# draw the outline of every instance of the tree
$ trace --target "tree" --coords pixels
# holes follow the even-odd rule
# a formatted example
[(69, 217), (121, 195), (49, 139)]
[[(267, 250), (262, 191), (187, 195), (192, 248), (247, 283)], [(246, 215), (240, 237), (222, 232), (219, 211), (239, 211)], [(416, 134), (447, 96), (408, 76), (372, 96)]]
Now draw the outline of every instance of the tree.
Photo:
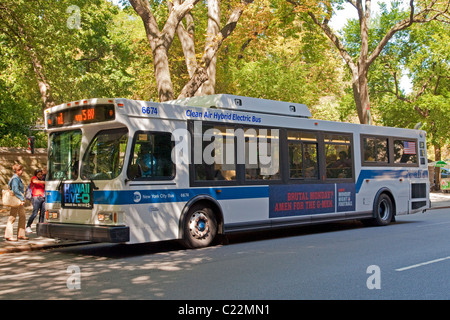
[(50, 84), (42, 61), (43, 57), (39, 53), (39, 32), (38, 28), (33, 28), (32, 22), (42, 25), (48, 17), (43, 13), (41, 14), (42, 22), (36, 21), (39, 15), (36, 11), (37, 8), (32, 4), (28, 4), (21, 0), (18, 5), (15, 1), (6, 1), (0, 4), (0, 30), (10, 38), (20, 49), (32, 66), (37, 80), (44, 109), (55, 105), (54, 100), (52, 96)]
[(246, 10), (241, 18), (241, 22), (219, 54), (217, 86), (220, 92), (232, 92), (239, 95), (258, 97), (268, 99), (305, 103), (309, 106), (313, 114), (317, 114), (319, 101), (330, 101), (342, 94), (343, 83), (342, 79), (343, 71), (341, 60), (336, 51), (331, 47), (327, 38), (313, 22), (304, 22), (284, 0), (255, 0)]
[[(198, 66), (195, 47), (195, 26), (192, 12), (188, 12), (185, 17), (186, 23), (186, 28), (181, 20), (177, 28), (177, 35), (180, 40), (184, 55), (190, 79), (192, 79)], [(221, 15), (220, 0), (207, 0), (207, 25), (205, 47), (206, 48), (213, 46), (216, 38), (220, 30), (221, 20)], [(206, 95), (215, 93), (216, 75), (216, 68), (217, 54), (212, 58), (207, 70), (207, 79), (196, 92), (195, 95)], [(171, 9), (172, 3), (168, 1), (169, 10)]]
[(368, 112), (370, 105), (368, 79), (369, 68), (382, 51), (386, 45), (396, 33), (409, 27), (414, 23), (424, 23), (435, 20), (449, 20), (449, 9), (450, 1), (445, 1), (427, 0), (416, 3), (414, 0), (410, 0), (408, 10), (403, 16), (401, 20), (391, 21), (391, 26), (376, 45), (372, 48), (369, 47), (370, 40), (369, 38), (372, 0), (345, 0), (356, 9), (358, 14), (360, 43), (358, 55), (351, 55), (349, 51), (329, 25), (329, 21), (334, 13), (333, 4), (338, 5), (342, 4), (343, 0), (332, 3), (332, 1), (319, 1), (319, 5), (315, 2), (286, 0), (296, 6), (299, 12), (306, 12), (309, 16), (322, 30), (338, 50), (351, 72), (353, 94), (360, 123), (364, 124), (368, 123)]
[[(159, 101), (166, 101), (171, 100), (175, 97), (169, 67), (168, 51), (172, 44), (180, 22), (194, 7), (200, 0), (187, 0), (183, 2), (174, 1), (170, 5), (171, 9), (167, 18), (161, 29), (155, 16), (151, 4), (148, 0), (128, 0), (143, 21), (147, 37), (152, 50), (153, 60), (155, 75), (158, 91)], [(235, 6), (229, 17), (224, 27), (212, 38), (208, 41), (202, 56), (200, 63), (196, 64), (194, 68), (189, 68), (193, 74), (177, 98), (181, 98), (193, 96), (204, 82), (208, 80), (208, 69), (215, 56), (223, 42), (233, 31), (246, 5), (254, 1), (252, 0), (241, 0), (241, 2)], [(185, 46), (190, 45), (187, 43), (181, 43)], [(193, 58), (187, 57), (188, 62)]]
[[(94, 1), (83, 0), (73, 1), (65, 0), (54, 2), (20, 1), (4, 0), (0, 5), (0, 32), (12, 47), (12, 51), (19, 59), (23, 67), (23, 74), (17, 75), (17, 81), (24, 81), (31, 72), (36, 80), (39, 92), (43, 110), (63, 102), (108, 94), (100, 88), (105, 88), (105, 76), (110, 82), (114, 78), (111, 74), (116, 73), (116, 79), (120, 79), (121, 83), (127, 79), (125, 68), (127, 64), (127, 59), (122, 60), (116, 59), (119, 55), (125, 57), (127, 48), (119, 42), (114, 43), (110, 36), (108, 26), (118, 9), (107, 2), (98, 0)], [(120, 92), (120, 86), (114, 86), (114, 93)], [(28, 92), (35, 92), (30, 87)]]
[[(373, 84), (371, 92), (381, 114), (381, 120), (388, 125), (411, 127), (419, 121), (422, 125), (421, 129), (426, 130), (428, 143), (434, 147), (434, 158), (440, 161), (443, 148), (450, 143), (449, 129), (450, 117), (450, 54), (448, 49), (450, 26), (444, 23), (434, 21), (424, 25), (416, 25), (410, 28), (401, 38), (395, 39), (389, 49), (380, 55), (379, 63), (375, 64), (371, 80)], [(402, 70), (408, 70), (412, 83), (412, 91), (407, 93), (402, 90), (399, 84), (399, 80)]]
[(161, 30), (155, 17), (151, 6), (149, 0), (129, 0), (137, 14), (141, 17), (152, 52), (153, 56), (153, 63), (155, 72), (155, 76), (158, 89), (158, 95), (161, 102), (174, 99), (173, 91), (173, 87), (170, 75), (168, 52), (173, 40), (179, 23), (189, 11), (193, 9), (194, 5), (200, 0), (188, 0), (182, 3), (174, 4), (164, 25)]
[[(43, 123), (43, 110), (54, 105), (69, 101), (99, 97), (126, 96), (131, 93), (129, 89), (133, 79), (127, 70), (134, 58), (130, 53), (130, 45), (123, 32), (114, 29), (114, 17), (119, 13), (119, 9), (107, 1), (63, 0), (54, 2), (44, 1), (19, 1), (5, 0), (0, 3), (0, 137), (2, 146), (26, 146), (30, 126)], [(45, 136), (39, 134), (36, 144), (39, 148), (46, 145)], [(16, 116), (20, 110), (20, 117)]]

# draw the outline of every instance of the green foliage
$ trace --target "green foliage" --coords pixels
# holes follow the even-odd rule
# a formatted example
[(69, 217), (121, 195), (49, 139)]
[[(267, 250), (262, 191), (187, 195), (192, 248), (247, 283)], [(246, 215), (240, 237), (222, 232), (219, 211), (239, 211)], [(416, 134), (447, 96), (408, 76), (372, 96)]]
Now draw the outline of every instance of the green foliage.
[[(33, 96), (28, 90), (30, 82), (26, 81), (28, 76), (22, 69), (20, 58), (16, 55), (8, 38), (0, 34), (0, 133), (0, 146), (4, 146), (8, 147), (15, 146), (26, 146), (28, 142), (27, 138), (29, 129), (34, 123), (39, 114), (40, 108), (34, 108), (33, 103)], [(23, 75), (25, 81), (18, 81), (15, 77), (16, 73)]]
[[(28, 127), (32, 125), (35, 114), (34, 115), (29, 103), (17, 96), (15, 89), (10, 86), (2, 79), (0, 79), (0, 105), (2, 106), (0, 116), (0, 146), (7, 146), (24, 145), (27, 143)], [(24, 110), (18, 114), (17, 110)]]
[[(153, 59), (142, 21), (126, 0), (119, 7), (106, 0), (71, 0), (47, 1), (3, 0), (0, 6), (9, 10), (0, 12), (0, 146), (26, 146), (30, 127), (43, 124), (42, 102), (36, 73), (25, 45), (29, 46), (41, 64), (55, 104), (95, 97), (119, 97), (158, 101), (153, 64)], [(255, 0), (244, 12), (233, 34), (225, 40), (218, 54), (216, 92), (304, 103), (310, 107), (314, 117), (331, 120), (357, 122), (355, 106), (348, 70), (334, 47), (307, 15), (284, 0)], [(450, 32), (448, 24), (435, 22), (415, 25), (397, 34), (384, 48), (369, 70), (372, 124), (407, 127), (411, 128), (420, 121), (428, 134), (429, 143), (443, 147), (449, 144), (450, 102), (449, 90)], [(379, 13), (371, 22), (369, 38), (370, 52), (388, 29), (406, 16), (399, 2), (395, 1), (387, 5), (383, 4)], [(179, 39), (176, 36), (169, 52), (169, 63), (175, 92), (179, 92), (190, 78)], [(200, 59), (206, 38), (207, 14), (207, 2), (201, 0), (193, 10), (196, 48), (203, 48), (196, 53)], [(354, 59), (358, 58), (360, 43), (359, 23), (355, 20), (349, 22), (341, 35), (342, 42)], [(161, 28), (168, 15), (167, 2), (150, 0), (150, 4)], [(80, 28), (69, 28), (68, 23), (74, 12), (67, 11), (70, 6), (77, 6), (80, 11)], [(223, 26), (237, 0), (223, 0), (221, 4)], [(413, 92), (406, 92), (399, 86), (400, 78), (407, 73), (413, 84)], [(45, 133), (32, 132), (37, 138), (37, 147), (46, 147)], [(333, 7), (340, 7), (344, 0), (331, 1)]]
[(293, 10), (293, 6), (286, 6), (285, 2), (273, 0), (269, 1), (261, 0), (253, 2), (243, 16), (245, 22), (239, 24), (228, 43), (226, 50), (219, 55), (217, 92), (230, 93), (247, 96), (304, 103), (311, 107), (318, 104), (321, 97), (332, 96), (340, 96), (342, 92), (342, 66), (341, 61), (335, 51), (330, 47), (327, 39), (317, 29), (316, 25), (304, 23)]
[[(438, 149), (444, 151), (450, 143), (449, 127), (450, 119), (450, 95), (449, 91), (450, 85), (450, 53), (448, 48), (450, 28), (448, 24), (434, 21), (426, 24), (417, 24), (399, 34), (383, 52), (377, 62), (373, 64), (370, 77), (372, 102), (376, 109), (380, 124), (394, 126), (413, 128), (417, 123), (422, 122), (421, 129), (427, 131), (428, 143)], [(412, 84), (412, 91), (408, 92), (400, 86), (401, 76), (407, 74)]]
[[(32, 59), (35, 58), (38, 62), (51, 90), (51, 96), (56, 104), (76, 100), (98, 97), (118, 97), (131, 95), (130, 89), (135, 81), (130, 71), (134, 58), (128, 30), (123, 29), (117, 30), (114, 25), (114, 19), (121, 11), (107, 1), (65, 0), (56, 2), (16, 1), (9, 0), (2, 3), (4, 9), (0, 20), (0, 39), (1, 43), (0, 76), (0, 128), (2, 135), (0, 146), (27, 146), (28, 127), (43, 123), (42, 103), (37, 80), (43, 79), (37, 73)], [(79, 28), (69, 23), (75, 12), (70, 10), (71, 6), (79, 9), (80, 17)], [(46, 146), (46, 138), (42, 135), (38, 135), (36, 146)], [(20, 109), (20, 119), (16, 114)]]

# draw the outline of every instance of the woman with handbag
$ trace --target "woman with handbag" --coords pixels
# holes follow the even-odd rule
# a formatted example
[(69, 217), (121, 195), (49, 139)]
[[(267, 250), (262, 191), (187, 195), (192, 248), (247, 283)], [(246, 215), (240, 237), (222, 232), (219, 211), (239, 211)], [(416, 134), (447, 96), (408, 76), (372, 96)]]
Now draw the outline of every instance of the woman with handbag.
[(18, 231), (17, 238), (19, 240), (28, 240), (29, 238), (25, 236), (25, 232), (26, 216), (24, 206), (25, 201), (24, 194), (24, 187), (21, 177), (23, 173), (23, 166), (19, 164), (15, 164), (13, 167), (13, 171), (15, 172), (8, 185), (11, 189), (16, 197), (20, 200), (20, 205), (17, 207), (11, 207), (10, 215), (9, 215), (5, 231), (5, 240), (10, 241), (18, 241), (13, 238), (13, 226), (16, 219), (17, 215), (19, 215)]

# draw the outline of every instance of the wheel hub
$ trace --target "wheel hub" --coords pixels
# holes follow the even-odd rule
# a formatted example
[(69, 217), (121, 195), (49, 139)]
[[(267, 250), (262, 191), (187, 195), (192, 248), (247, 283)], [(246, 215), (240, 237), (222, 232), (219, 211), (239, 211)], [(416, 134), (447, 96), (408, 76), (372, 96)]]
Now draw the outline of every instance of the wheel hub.
[(383, 199), (380, 204), (379, 209), (379, 214), (381, 219), (383, 220), (387, 220), (390, 214), (390, 207), (387, 201)]
[(202, 212), (195, 212), (190, 219), (189, 224), (190, 233), (194, 238), (199, 239), (205, 238), (209, 233), (210, 232), (209, 223), (208, 217)]

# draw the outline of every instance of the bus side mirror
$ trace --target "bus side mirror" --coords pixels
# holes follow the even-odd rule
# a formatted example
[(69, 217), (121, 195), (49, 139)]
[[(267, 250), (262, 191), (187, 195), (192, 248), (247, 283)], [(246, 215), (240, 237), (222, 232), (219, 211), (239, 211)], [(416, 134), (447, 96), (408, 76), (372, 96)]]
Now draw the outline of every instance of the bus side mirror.
[(130, 180), (133, 180), (142, 176), (141, 169), (139, 165), (140, 164), (133, 164), (129, 166), (127, 171), (127, 175)]

